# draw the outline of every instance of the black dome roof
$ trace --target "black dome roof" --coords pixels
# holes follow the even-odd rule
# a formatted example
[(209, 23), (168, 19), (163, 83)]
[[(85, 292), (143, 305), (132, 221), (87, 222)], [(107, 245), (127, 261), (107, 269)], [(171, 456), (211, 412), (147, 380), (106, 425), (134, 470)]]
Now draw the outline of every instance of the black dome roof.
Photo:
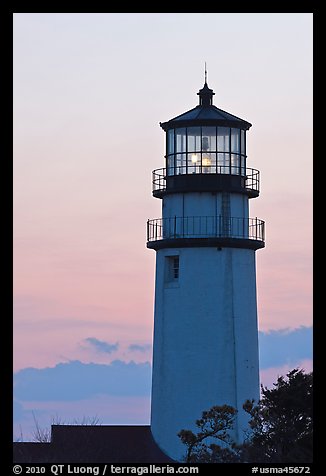
[(252, 124), (240, 118), (218, 108), (212, 104), (212, 97), (215, 93), (212, 90), (208, 88), (206, 81), (204, 87), (197, 93), (200, 97), (200, 104), (194, 108), (182, 114), (177, 116), (170, 120), (159, 124), (165, 131), (177, 127), (205, 126), (206, 125), (232, 127), (248, 130)]

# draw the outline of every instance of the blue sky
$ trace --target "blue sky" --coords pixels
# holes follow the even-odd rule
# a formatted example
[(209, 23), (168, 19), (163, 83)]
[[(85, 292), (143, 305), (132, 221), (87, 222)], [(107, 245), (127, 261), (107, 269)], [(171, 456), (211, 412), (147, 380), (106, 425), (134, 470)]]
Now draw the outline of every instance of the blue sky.
[[(127, 362), (114, 358), (114, 353), (118, 348), (118, 343), (110, 343), (91, 338), (98, 351), (107, 356), (108, 364), (86, 363), (77, 360), (58, 364), (54, 367), (36, 368), (24, 368), (14, 374), (14, 413), (15, 435), (19, 437), (20, 427), (24, 427), (25, 431), (24, 439), (28, 439), (33, 430), (33, 413), (41, 426), (49, 427), (53, 418), (63, 419), (67, 423), (97, 416), (103, 424), (127, 424), (132, 421), (127, 410), (138, 406), (138, 412), (134, 424), (149, 424), (150, 409), (151, 366), (149, 362)], [(303, 368), (307, 371), (312, 371), (312, 327), (301, 327), (294, 330), (287, 329), (259, 333), (261, 382), (265, 386), (271, 386), (277, 377), (296, 367)], [(114, 410), (114, 416), (110, 412), (110, 405)], [(139, 352), (143, 351), (142, 347), (136, 346)], [(120, 405), (116, 404), (120, 399)]]

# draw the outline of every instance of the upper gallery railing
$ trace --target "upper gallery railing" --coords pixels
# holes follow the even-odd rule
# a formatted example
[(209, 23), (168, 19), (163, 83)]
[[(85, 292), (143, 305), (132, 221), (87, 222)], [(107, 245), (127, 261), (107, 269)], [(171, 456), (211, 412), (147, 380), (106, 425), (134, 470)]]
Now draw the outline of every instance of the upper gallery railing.
[(200, 174), (237, 175), (243, 176), (245, 179), (245, 188), (249, 191), (259, 192), (260, 180), (260, 174), (258, 170), (246, 167), (246, 172), (242, 174), (239, 174), (238, 170), (233, 170), (228, 166), (188, 166), (187, 169), (183, 166), (178, 167), (173, 167), (173, 170), (169, 169), (169, 175), (167, 175), (166, 168), (155, 169), (152, 173), (153, 192), (161, 191), (164, 192), (167, 188), (167, 178), (175, 176), (184, 175)]

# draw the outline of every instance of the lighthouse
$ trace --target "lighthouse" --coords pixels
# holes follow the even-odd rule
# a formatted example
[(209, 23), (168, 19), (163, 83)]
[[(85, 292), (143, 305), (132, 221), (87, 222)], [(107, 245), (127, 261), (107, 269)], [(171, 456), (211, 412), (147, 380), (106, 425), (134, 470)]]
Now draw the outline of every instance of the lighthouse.
[(246, 135), (251, 126), (249, 122), (213, 106), (214, 91), (208, 87), (205, 73), (205, 83), (198, 93), (200, 103), (191, 110), (160, 124), (166, 135), (165, 167), (153, 171), (153, 196), (162, 201), (162, 217), (147, 221), (147, 247), (156, 251), (153, 363), (151, 415), (151, 431), (156, 442), (167, 455), (180, 462), (186, 450), (177, 435), (181, 429), (195, 429), (195, 422), (203, 412), (215, 405), (229, 404), (238, 410), (232, 437), (241, 444), (248, 429), (248, 416), (241, 407), (247, 399), (259, 400), (259, 372), (255, 251), (264, 247), (264, 221), (249, 215), (249, 200), (260, 196), (260, 171), (247, 166)]

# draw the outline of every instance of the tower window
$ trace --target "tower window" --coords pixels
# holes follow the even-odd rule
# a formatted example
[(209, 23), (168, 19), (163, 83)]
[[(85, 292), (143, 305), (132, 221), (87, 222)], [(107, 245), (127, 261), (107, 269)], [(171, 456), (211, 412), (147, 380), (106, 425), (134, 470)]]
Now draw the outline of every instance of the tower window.
[(179, 256), (177, 256), (172, 258), (173, 262), (172, 265), (172, 269), (173, 279), (175, 280), (179, 279)]
[(178, 282), (179, 278), (179, 257), (178, 255), (176, 256), (170, 256), (166, 257), (166, 263), (165, 278), (166, 282)]

